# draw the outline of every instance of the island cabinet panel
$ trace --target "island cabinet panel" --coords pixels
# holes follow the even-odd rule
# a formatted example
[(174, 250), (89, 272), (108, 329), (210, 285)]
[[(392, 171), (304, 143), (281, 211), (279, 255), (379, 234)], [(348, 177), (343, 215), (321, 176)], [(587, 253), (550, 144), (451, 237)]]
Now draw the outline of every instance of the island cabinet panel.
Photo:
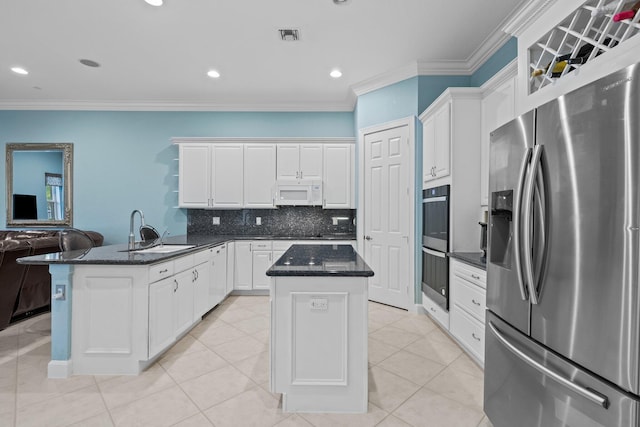
[(125, 374), (138, 374), (137, 362), (132, 365), (131, 360), (147, 360), (148, 290), (148, 267), (138, 267), (122, 268), (118, 266), (77, 266), (74, 270), (72, 296), (72, 354), (74, 374), (111, 374), (116, 371)]
[(270, 346), (271, 368), (270, 377), (271, 391), (283, 394), (283, 412), (316, 412), (367, 413), (368, 390), (367, 357), (367, 322), (368, 318), (367, 299), (367, 277), (321, 277), (279, 276), (272, 278), (270, 294), (271, 302), (271, 325)]

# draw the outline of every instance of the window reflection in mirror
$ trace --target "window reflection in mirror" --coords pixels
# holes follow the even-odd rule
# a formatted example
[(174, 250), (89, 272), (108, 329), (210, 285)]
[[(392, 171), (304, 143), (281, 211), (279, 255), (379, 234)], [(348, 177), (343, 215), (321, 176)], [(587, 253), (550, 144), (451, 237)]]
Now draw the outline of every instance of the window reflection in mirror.
[(72, 221), (72, 163), (73, 145), (69, 143), (45, 144), (31, 143), (27, 144), (7, 144), (7, 226), (72, 226)]

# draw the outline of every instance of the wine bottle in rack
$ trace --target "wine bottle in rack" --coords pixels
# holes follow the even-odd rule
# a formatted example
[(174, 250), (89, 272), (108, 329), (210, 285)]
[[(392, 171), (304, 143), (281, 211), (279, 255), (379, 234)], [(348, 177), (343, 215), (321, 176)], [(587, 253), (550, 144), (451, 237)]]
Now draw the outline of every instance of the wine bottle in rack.
[(614, 1), (600, 7), (596, 8), (591, 12), (591, 16), (594, 17), (598, 17), (603, 16), (607, 13), (613, 13), (616, 9), (618, 5), (618, 0), (614, 0)]
[(613, 16), (613, 20), (614, 22), (618, 22), (623, 20), (632, 19), (635, 15), (640, 9), (640, 1), (636, 1), (630, 9), (624, 10), (618, 13)]
[[(568, 63), (565, 59), (562, 61), (555, 61), (551, 73), (551, 77), (555, 78), (560, 76)], [(547, 73), (552, 63), (548, 63), (544, 69), (537, 69), (532, 72), (531, 76), (534, 77), (542, 75)]]

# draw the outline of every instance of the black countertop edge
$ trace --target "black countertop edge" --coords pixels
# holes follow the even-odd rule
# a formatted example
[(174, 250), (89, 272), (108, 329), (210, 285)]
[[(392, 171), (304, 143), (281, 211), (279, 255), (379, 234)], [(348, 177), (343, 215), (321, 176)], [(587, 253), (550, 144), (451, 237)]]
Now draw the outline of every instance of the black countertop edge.
[(165, 245), (192, 245), (194, 247), (168, 253), (143, 253), (127, 250), (127, 244), (120, 244), (95, 247), (88, 250), (61, 252), (19, 258), (17, 262), (21, 264), (38, 265), (61, 264), (88, 265), (146, 265), (166, 261), (198, 251), (221, 245), (232, 241), (245, 240), (335, 240), (355, 240), (355, 235), (337, 235), (320, 237), (302, 236), (228, 236), (183, 235), (179, 236), (171, 236), (163, 240)]
[(451, 258), (454, 258), (469, 264), (480, 268), (486, 271), (486, 257), (480, 252), (450, 252), (446, 254)]
[(366, 263), (350, 245), (316, 245), (312, 244), (294, 245), (286, 251), (266, 273), (269, 276), (299, 276), (315, 277), (319, 276), (330, 277), (370, 277), (375, 274)]

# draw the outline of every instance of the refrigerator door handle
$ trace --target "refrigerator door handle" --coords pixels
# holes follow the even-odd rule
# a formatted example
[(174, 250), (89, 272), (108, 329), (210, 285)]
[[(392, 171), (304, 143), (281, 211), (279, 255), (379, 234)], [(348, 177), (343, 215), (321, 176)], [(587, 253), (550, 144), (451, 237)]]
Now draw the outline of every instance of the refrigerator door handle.
[(489, 321), (489, 328), (496, 338), (510, 351), (531, 367), (554, 380), (567, 388), (600, 406), (606, 409), (610, 406), (608, 397), (590, 389), (581, 386), (564, 377), (538, 362), (514, 345), (504, 336), (500, 332), (496, 327), (493, 322)]
[(521, 215), (523, 198), (522, 196), (526, 179), (528, 166), (532, 152), (532, 148), (527, 148), (523, 157), (520, 169), (518, 181), (518, 186), (516, 190), (515, 205), (513, 209), (513, 221), (514, 257), (517, 277), (522, 300), (526, 301), (528, 297), (523, 275), (521, 259), (521, 245), (520, 241), (521, 219)]
[(532, 207), (534, 196), (534, 190), (536, 182), (537, 174), (539, 170), (541, 157), (543, 149), (543, 145), (536, 145), (533, 151), (529, 176), (525, 185), (524, 202), (523, 238), (524, 254), (524, 278), (529, 291), (529, 299), (532, 304), (539, 304), (539, 296), (536, 289), (536, 284), (534, 279), (532, 246), (531, 241), (533, 212)]

